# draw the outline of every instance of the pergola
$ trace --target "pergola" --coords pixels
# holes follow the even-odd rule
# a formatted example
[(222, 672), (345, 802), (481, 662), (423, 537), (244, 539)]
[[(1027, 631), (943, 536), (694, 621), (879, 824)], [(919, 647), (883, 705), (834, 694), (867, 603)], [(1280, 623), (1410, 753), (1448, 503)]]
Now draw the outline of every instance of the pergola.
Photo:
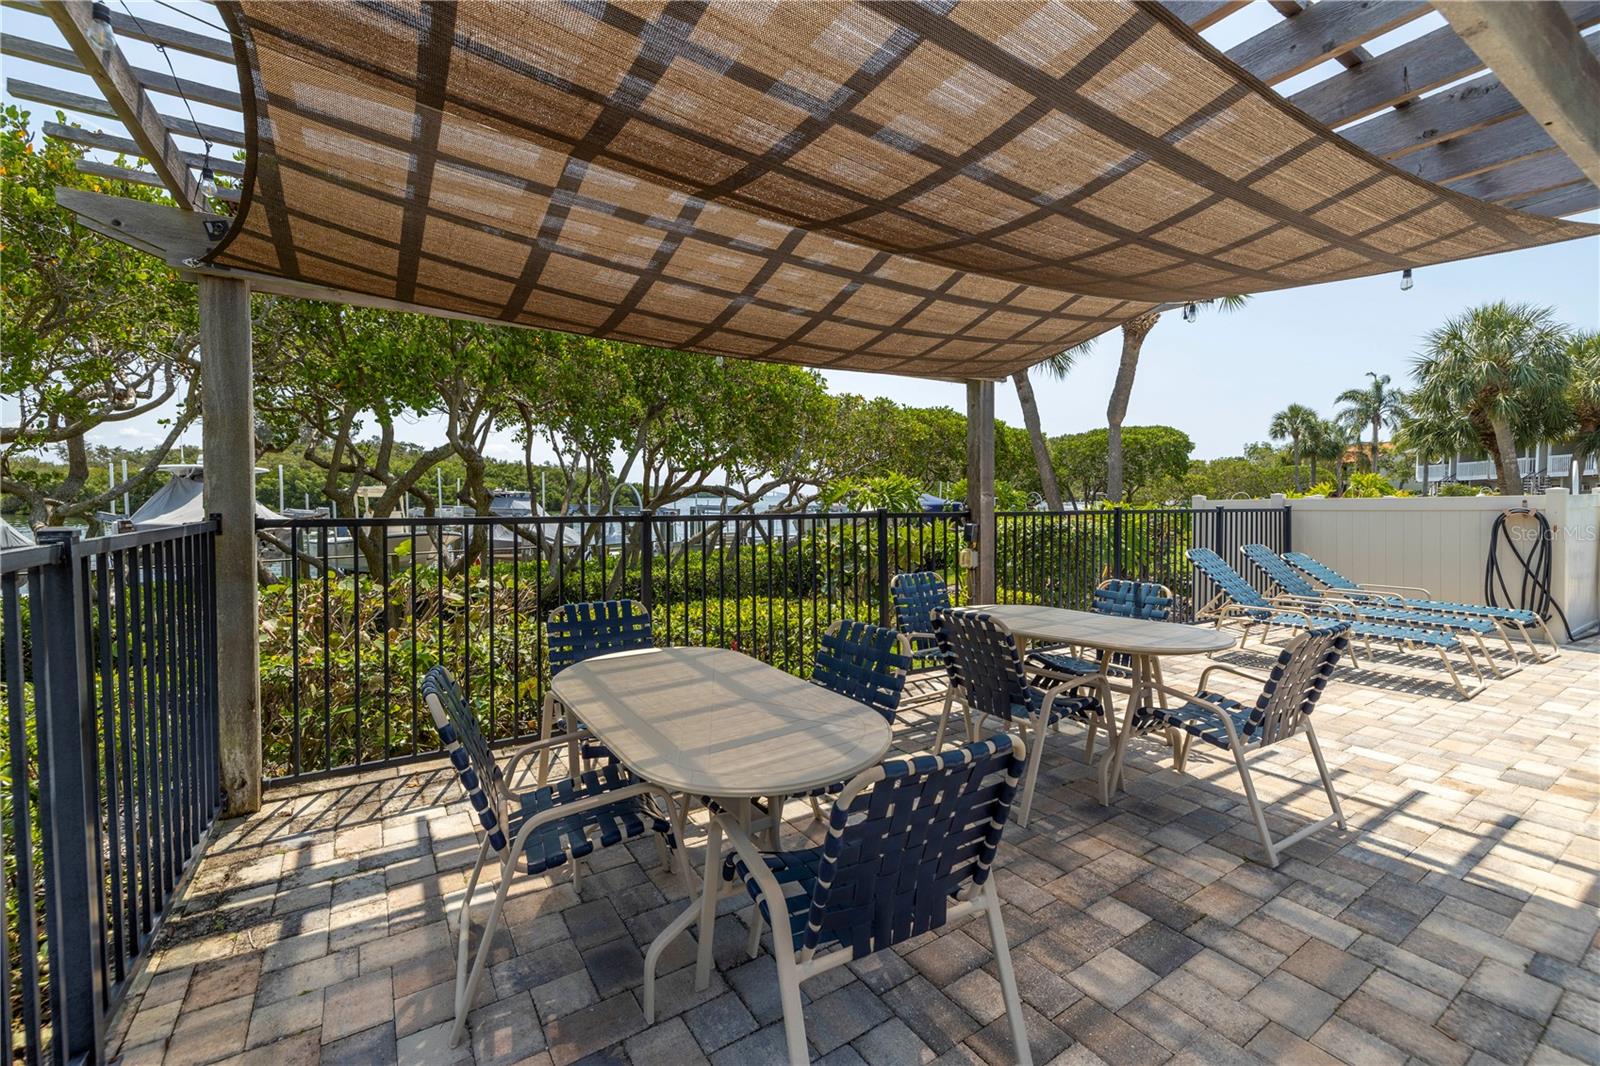
[[(160, 257), (199, 282), (207, 507), (223, 519), (218, 543), (223, 773), (231, 813), (255, 809), (260, 796), (249, 294), (251, 290), (653, 343), (709, 353), (967, 382), (969, 502), (978, 530), (993, 528), (994, 381), (1159, 306), (1402, 270), (1580, 237), (1597, 229), (1559, 218), (1600, 206), (1600, 31), (1600, 3), (1439, 3), (1447, 24), (1375, 55), (1367, 44), (1434, 9), (1414, 0), (1270, 0), (1282, 21), (1222, 54), (1199, 34), (1242, 6), (1241, 2), (900, 2), (489, 4), (218, 3), (223, 30), (206, 33), (101, 8), (113, 33), (212, 61), (217, 77), (200, 81), (133, 67), (87, 0), (5, 0), (6, 6), (49, 16), (67, 47), (6, 36), (5, 54), (90, 76), (98, 97), (11, 79), (10, 96), (121, 123), (119, 134), (46, 123), (45, 133), (146, 160), (148, 172), (85, 159), (84, 170), (167, 188), (173, 209), (62, 188), (57, 199), (91, 229)], [(240, 127), (212, 126), (157, 108), (156, 95), (235, 110)], [(993, 546), (980, 536), (972, 590), (978, 603), (994, 598)], [(1332, 61), (1340, 71), (1286, 97), (1271, 86)], [(195, 139), (246, 150), (243, 166), (181, 147)], [(208, 203), (199, 176), (206, 165), (240, 183)]]

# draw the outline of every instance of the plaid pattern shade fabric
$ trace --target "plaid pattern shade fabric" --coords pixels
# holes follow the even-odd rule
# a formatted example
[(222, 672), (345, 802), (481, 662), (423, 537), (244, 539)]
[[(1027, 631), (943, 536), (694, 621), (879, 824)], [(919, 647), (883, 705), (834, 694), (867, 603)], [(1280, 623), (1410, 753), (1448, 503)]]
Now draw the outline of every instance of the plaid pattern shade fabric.
[(370, 4), (250, 0), (222, 5), (244, 60), (250, 166), (239, 222), (213, 262), (489, 319), (736, 356), (939, 377), (1000, 377), (1160, 304), (1348, 278), (1535, 245), (1590, 233), (1594, 228), (1504, 210), (1401, 174), (1297, 113), (1155, 4), (958, 0), (851, 2)]

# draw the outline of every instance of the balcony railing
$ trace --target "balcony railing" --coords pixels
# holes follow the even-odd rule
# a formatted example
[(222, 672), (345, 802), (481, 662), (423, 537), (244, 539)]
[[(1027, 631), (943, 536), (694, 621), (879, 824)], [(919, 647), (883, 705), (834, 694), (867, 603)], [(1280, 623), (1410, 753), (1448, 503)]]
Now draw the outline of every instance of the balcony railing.
[(0, 730), (0, 761), (5, 773), (0, 896), (6, 923), (0, 958), (9, 1058), (64, 1063), (102, 1059), (105, 1017), (120, 1002), (219, 810), (215, 633), (215, 521), (83, 541), (72, 530), (42, 530), (39, 544), (0, 556), (5, 720)]

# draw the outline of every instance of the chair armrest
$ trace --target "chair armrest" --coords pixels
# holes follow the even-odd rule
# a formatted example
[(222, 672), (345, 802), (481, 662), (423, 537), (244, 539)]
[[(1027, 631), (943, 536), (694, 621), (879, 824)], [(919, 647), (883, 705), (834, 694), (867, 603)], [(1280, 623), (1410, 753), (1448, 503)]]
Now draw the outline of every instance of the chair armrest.
[(581, 727), (576, 731), (566, 731), (548, 739), (530, 743), (516, 750), (507, 761), (504, 768), (504, 778), (508, 783), (514, 780), (518, 767), (522, 760), (545, 749), (553, 748), (559, 745), (567, 745), (569, 749), (569, 758), (575, 757), (578, 743), (587, 730)]
[(1223, 605), (1217, 612), (1220, 618), (1238, 616), (1250, 621), (1259, 622), (1263, 620), (1254, 617), (1258, 611), (1298, 618), (1308, 627), (1312, 625), (1311, 614), (1303, 610), (1296, 610), (1290, 605), (1280, 605), (1270, 600), (1268, 605), (1255, 607), (1234, 603)]
[[(775, 876), (766, 864), (763, 853), (738, 824), (725, 814), (715, 814), (714, 818), (737, 855), (753, 873), (761, 895), (765, 899), (769, 916), (783, 915), (783, 920), (787, 921), (787, 908), (783, 891)], [(720, 869), (705, 871), (705, 883), (709, 891), (714, 883), (719, 883), (722, 875)], [(775, 931), (774, 940), (775, 947), (778, 940)]]
[(1210, 674), (1214, 671), (1220, 670), (1255, 682), (1265, 687), (1268, 679), (1225, 663), (1212, 663), (1202, 671), (1198, 684), (1198, 691), (1210, 691), (1207, 684)]
[(1420, 598), (1431, 599), (1432, 595), (1428, 590), (1421, 587), (1375, 583), (1357, 583), (1362, 590), (1368, 590), (1380, 592), (1412, 592), (1420, 594)]

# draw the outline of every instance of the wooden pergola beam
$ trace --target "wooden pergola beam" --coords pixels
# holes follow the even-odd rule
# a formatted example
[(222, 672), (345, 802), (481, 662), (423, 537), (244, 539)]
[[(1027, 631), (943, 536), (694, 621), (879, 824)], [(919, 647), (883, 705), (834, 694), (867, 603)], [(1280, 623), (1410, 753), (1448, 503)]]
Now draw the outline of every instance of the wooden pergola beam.
[[(1447, 89), (1402, 108), (1390, 111), (1340, 131), (1341, 135), (1357, 146), (1376, 155), (1391, 159), (1445, 140), (1481, 129), (1524, 113), (1524, 109), (1497, 75), (1491, 72)], [(1590, 50), (1600, 50), (1600, 32), (1585, 38)]]
[[(111, 25), (117, 35), (232, 64), (234, 60), (233, 48), (228, 40), (204, 35), (149, 19), (112, 10), (110, 14)], [(40, 0), (0, 0), (1, 6), (50, 18), (50, 5)]]
[(1522, 199), (1575, 184), (1589, 184), (1588, 180), (1578, 165), (1558, 150), (1522, 160), (1448, 184), (1451, 189), (1476, 198), (1498, 203)]
[[(105, 132), (51, 122), (46, 122), (40, 127), (44, 135), (86, 147), (117, 152), (124, 155), (142, 157), (142, 150), (134, 140)], [(246, 169), (244, 164), (230, 159), (213, 158), (208, 162), (215, 174), (243, 178)], [(184, 152), (183, 157), (188, 166), (198, 169), (208, 164), (204, 156), (196, 153)]]
[(1283, 9), (1285, 20), (1227, 50), (1227, 56), (1270, 85), (1357, 49), (1361, 44), (1427, 14), (1432, 6), (1424, 0), (1349, 0), (1345, 2), (1304, 6), (1293, 4), (1293, 15)]
[(1558, 152), (1558, 148), (1535, 119), (1524, 114), (1502, 123), (1422, 149), (1394, 160), (1394, 165), (1431, 182), (1446, 183), (1463, 179), (1527, 159)]
[(1206, 29), (1244, 6), (1249, 0), (1163, 0), (1162, 6), (1197, 31)]
[[(181, 96), (228, 110), (243, 111), (243, 104), (238, 92), (189, 79), (174, 77), (168, 73), (129, 66), (124, 58), (120, 64), (128, 72), (130, 85), (143, 90), (173, 96)], [(96, 77), (93, 68), (100, 66), (91, 47), (87, 61), (75, 48), (69, 50), (9, 34), (0, 36), (0, 53), (68, 71)], [(51, 7), (52, 14), (56, 14), (56, 7)], [(119, 48), (113, 54), (121, 55)]]
[[(99, 97), (75, 93), (36, 83), (17, 79), (6, 79), (6, 93), (14, 98), (82, 114), (117, 120), (117, 112), (105, 101)], [(247, 145), (243, 132), (211, 124), (194, 122), (187, 118), (163, 114), (159, 116), (166, 129), (173, 134), (210, 141), (214, 144), (243, 148)]]
[(1558, 4), (1489, 2), (1482, 0), (1449, 0), (1437, 6), (1459, 36), (1496, 74), (1566, 155), (1576, 163), (1592, 182), (1600, 183), (1600, 60), (1586, 47), (1575, 21)]
[(1564, 217), (1600, 208), (1600, 187), (1586, 183), (1553, 190), (1521, 200), (1508, 201), (1506, 206), (1519, 210), (1551, 217)]
[[(116, 181), (122, 181), (164, 189), (168, 188), (163, 179), (152, 172), (121, 167), (89, 159), (80, 159), (74, 162), (74, 168), (80, 172)], [(240, 192), (235, 189), (219, 189), (215, 195), (216, 199), (237, 203), (240, 199)]]
[[(1289, 101), (1323, 123), (1337, 127), (1401, 103), (1483, 69), (1486, 63), (1459, 37), (1451, 26), (1442, 27), (1398, 46), (1290, 96)], [(1566, 0), (1560, 5), (1579, 28), (1600, 23), (1600, 0)]]

